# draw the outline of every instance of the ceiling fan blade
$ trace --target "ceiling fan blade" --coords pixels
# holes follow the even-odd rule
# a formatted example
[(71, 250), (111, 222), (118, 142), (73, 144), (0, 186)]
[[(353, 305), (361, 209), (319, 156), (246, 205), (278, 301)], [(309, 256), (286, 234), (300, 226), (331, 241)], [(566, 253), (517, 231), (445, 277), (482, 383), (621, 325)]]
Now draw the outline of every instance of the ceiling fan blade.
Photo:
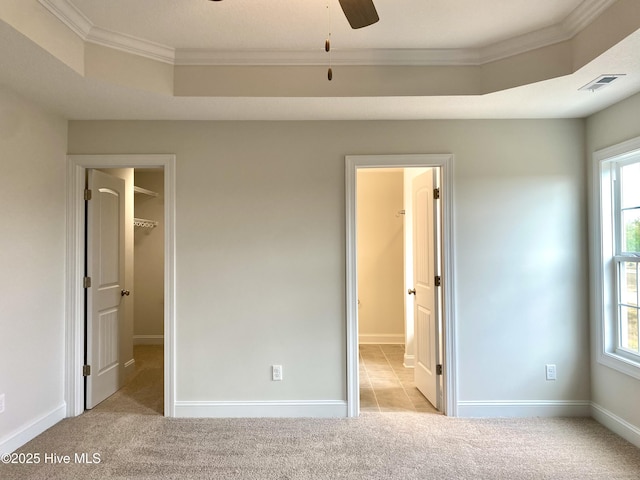
[(349, 23), (353, 29), (356, 29), (368, 26), (380, 20), (372, 0), (338, 0)]

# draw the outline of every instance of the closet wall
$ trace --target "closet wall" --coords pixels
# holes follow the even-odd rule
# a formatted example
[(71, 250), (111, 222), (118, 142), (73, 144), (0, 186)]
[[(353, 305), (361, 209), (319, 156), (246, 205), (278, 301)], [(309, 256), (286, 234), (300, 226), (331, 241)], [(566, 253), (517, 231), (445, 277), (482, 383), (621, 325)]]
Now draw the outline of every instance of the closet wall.
[(405, 337), (404, 331), (403, 230), (404, 216), (399, 213), (403, 208), (403, 169), (367, 169), (357, 171), (357, 253), (358, 259), (359, 343), (404, 343)]
[[(163, 192), (164, 174), (162, 170), (140, 170), (136, 169), (134, 177), (135, 186), (157, 194), (142, 193), (138, 190), (135, 194), (135, 216), (138, 220), (134, 229), (134, 254), (135, 258), (134, 271), (134, 344), (163, 344), (164, 320), (164, 200)], [(142, 219), (154, 222), (140, 221)]]

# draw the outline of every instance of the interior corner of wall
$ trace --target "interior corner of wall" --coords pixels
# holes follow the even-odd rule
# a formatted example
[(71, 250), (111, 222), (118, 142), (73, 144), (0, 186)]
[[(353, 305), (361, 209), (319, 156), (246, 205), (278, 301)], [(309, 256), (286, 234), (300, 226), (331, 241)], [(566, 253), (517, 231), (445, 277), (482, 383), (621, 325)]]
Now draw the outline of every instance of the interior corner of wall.
[(41, 5), (36, 2), (14, 1), (0, 9), (0, 19), (60, 61), (81, 75), (84, 75), (84, 40), (55, 17)]

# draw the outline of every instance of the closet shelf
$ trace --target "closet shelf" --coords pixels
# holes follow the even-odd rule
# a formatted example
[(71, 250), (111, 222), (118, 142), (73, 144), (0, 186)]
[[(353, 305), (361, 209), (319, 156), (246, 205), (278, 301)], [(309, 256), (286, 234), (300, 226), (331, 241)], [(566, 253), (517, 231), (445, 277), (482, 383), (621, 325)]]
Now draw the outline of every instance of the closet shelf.
[(147, 195), (153, 197), (158, 197), (159, 193), (136, 186), (133, 187), (135, 193), (137, 193)]
[(158, 226), (158, 222), (153, 220), (146, 219), (140, 218), (134, 218), (134, 226), (137, 227), (150, 228), (154, 228)]

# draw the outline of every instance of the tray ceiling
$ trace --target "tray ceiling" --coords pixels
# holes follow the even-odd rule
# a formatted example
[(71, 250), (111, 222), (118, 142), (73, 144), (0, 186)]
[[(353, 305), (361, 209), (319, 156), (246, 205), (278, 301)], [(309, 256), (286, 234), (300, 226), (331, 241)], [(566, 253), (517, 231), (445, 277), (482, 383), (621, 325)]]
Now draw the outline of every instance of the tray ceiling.
[[(577, 118), (587, 116), (640, 91), (640, 3), (636, 0), (426, 0), (374, 0), (382, 21), (360, 30), (350, 29), (336, 0), (310, 0), (224, 0), (220, 2), (198, 0), (3, 0), (0, 17), (0, 83), (70, 119), (192, 120), (357, 120), (461, 118)], [(578, 90), (601, 74), (624, 74), (614, 85), (595, 93)], [(330, 27), (333, 48), (334, 81), (326, 82), (327, 55), (323, 44)]]

